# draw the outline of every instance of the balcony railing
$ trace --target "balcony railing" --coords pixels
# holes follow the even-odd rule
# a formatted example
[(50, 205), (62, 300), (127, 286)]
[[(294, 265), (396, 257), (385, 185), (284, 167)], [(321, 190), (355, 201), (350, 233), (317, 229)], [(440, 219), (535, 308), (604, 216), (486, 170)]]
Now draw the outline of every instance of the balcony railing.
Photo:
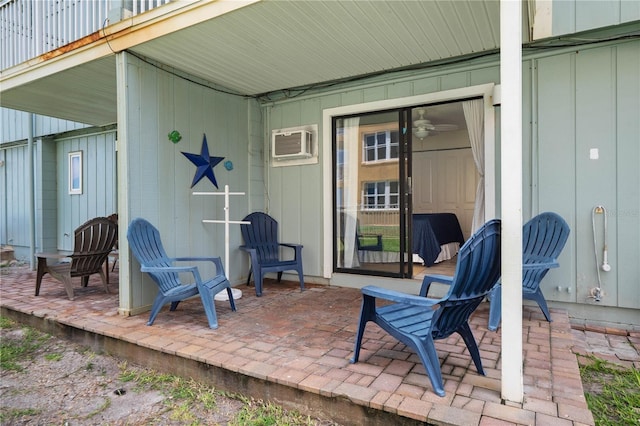
[(172, 0), (0, 0), (0, 70), (6, 69), (78, 40), (124, 18), (137, 15), (170, 2)]

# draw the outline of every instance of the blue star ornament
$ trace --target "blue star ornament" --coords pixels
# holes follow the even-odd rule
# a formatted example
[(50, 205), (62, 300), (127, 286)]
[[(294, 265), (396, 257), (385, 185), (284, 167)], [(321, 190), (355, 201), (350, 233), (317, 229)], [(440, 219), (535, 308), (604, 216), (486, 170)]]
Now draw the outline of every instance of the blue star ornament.
[(213, 168), (225, 158), (223, 157), (214, 157), (210, 156), (207, 142), (206, 135), (204, 135), (202, 144), (201, 153), (199, 154), (181, 152), (186, 157), (197, 167), (191, 187), (192, 189), (205, 175), (217, 189), (218, 185), (214, 173)]

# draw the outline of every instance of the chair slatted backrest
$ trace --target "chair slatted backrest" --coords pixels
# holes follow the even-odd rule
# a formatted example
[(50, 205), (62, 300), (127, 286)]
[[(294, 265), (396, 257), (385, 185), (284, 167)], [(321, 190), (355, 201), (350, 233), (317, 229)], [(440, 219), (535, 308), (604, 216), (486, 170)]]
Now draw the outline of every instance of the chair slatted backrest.
[(254, 212), (245, 217), (242, 221), (248, 221), (252, 224), (241, 224), (241, 230), (242, 236), (247, 247), (255, 249), (260, 262), (261, 263), (277, 262), (279, 258), (278, 225), (277, 221), (265, 213), (258, 212)]
[(432, 335), (435, 340), (445, 338), (455, 332), (460, 325), (466, 323), (469, 317), (501, 277), (501, 222), (497, 218), (484, 224), (460, 249), (453, 282), (448, 293), (440, 301), (438, 311), (434, 315), (434, 325)]
[[(564, 247), (568, 238), (570, 232), (570, 228), (564, 219), (558, 214), (551, 212), (545, 212), (536, 216), (527, 222), (523, 228), (523, 263), (536, 262), (551, 262), (556, 261)], [(549, 268), (539, 268), (535, 269), (523, 269), (523, 285), (525, 289), (536, 290), (542, 280), (549, 270)]]
[[(129, 247), (141, 266), (151, 267), (156, 266), (171, 266), (171, 262), (164, 249), (158, 229), (154, 227), (151, 223), (142, 218), (136, 218), (130, 223), (127, 233), (127, 238), (129, 242)], [(178, 274), (174, 272), (165, 272), (161, 273), (149, 272), (149, 274), (159, 287), (163, 293), (170, 290), (175, 287), (181, 285)]]
[(77, 228), (74, 232), (74, 251), (71, 257), (72, 261), (71, 266), (71, 276), (77, 276), (88, 275), (99, 272), (102, 266), (110, 253), (117, 238), (117, 225), (105, 217), (97, 217), (86, 222)]

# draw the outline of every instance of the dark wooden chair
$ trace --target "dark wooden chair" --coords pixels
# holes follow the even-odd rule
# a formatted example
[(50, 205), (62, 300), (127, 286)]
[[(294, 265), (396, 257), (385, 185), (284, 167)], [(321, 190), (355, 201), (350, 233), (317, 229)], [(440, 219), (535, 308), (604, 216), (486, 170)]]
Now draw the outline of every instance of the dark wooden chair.
[[(545, 212), (534, 217), (523, 226), (523, 269), (522, 273), (523, 283), (523, 299), (535, 301), (542, 311), (547, 321), (551, 322), (551, 317), (544, 296), (540, 287), (541, 282), (551, 268), (560, 267), (557, 259), (564, 247), (570, 233), (570, 228), (564, 219), (556, 213), (550, 212)], [(501, 284), (498, 284), (489, 295), (490, 305), (490, 311), (488, 329), (492, 331), (496, 331), (501, 320)]]
[[(87, 286), (90, 275), (99, 274), (104, 285), (105, 291), (109, 292), (107, 277), (102, 268), (114, 245), (117, 235), (117, 224), (105, 217), (97, 217), (86, 222), (74, 231), (74, 246), (73, 253), (69, 255), (45, 253), (37, 253), (37, 273), (35, 295), (39, 295), (43, 275), (47, 273), (63, 283), (69, 299), (74, 301), (74, 294), (72, 278), (81, 277), (83, 287)], [(61, 260), (67, 258), (71, 261), (48, 264), (50, 260)]]
[[(301, 290), (304, 290), (304, 280), (302, 264), (302, 244), (278, 243), (278, 222), (266, 213), (254, 212), (242, 219), (251, 223), (241, 225), (241, 231), (245, 244), (239, 247), (250, 255), (251, 265), (247, 285), (250, 283), (252, 272), (255, 276), (255, 290), (258, 297), (262, 295), (263, 279), (265, 273), (277, 272), (277, 278), (280, 283), (283, 271), (296, 270), (299, 277)], [(293, 250), (293, 259), (281, 259), (280, 252), (281, 247)]]
[[(362, 289), (363, 299), (354, 352), (353, 363), (358, 361), (366, 323), (372, 321), (401, 342), (416, 351), (429, 376), (434, 392), (441, 397), (445, 395), (439, 360), (433, 341), (446, 338), (455, 333), (461, 334), (478, 372), (484, 375), (478, 347), (468, 322), (471, 315), (500, 278), (501, 266), (501, 254), (500, 245), (501, 225), (499, 220), (494, 219), (486, 223), (464, 244), (459, 253), (454, 277), (430, 274), (424, 277), (419, 296), (367, 285)], [(431, 299), (426, 297), (430, 286), (434, 281), (450, 285), (449, 291), (442, 299)], [(381, 299), (391, 302), (382, 306), (376, 306), (376, 299)]]
[[(159, 291), (153, 303), (149, 320), (147, 325), (152, 325), (157, 315), (163, 306), (171, 302), (170, 311), (175, 311), (179, 302), (198, 294), (201, 298), (210, 328), (214, 329), (218, 327), (217, 315), (215, 310), (214, 297), (217, 293), (226, 289), (232, 312), (236, 309), (230, 284), (225, 275), (223, 266), (220, 257), (185, 257), (169, 258), (163, 247), (159, 232), (153, 225), (143, 218), (136, 218), (129, 225), (127, 235), (130, 249), (140, 264), (142, 272), (148, 273), (158, 286)], [(213, 262), (216, 268), (215, 276), (207, 280), (202, 280), (198, 268), (194, 266), (175, 266), (176, 262), (208, 261)], [(195, 282), (190, 284), (183, 284), (180, 278), (179, 273), (191, 273)]]
[[(106, 261), (105, 266), (105, 271), (107, 274), (107, 279), (108, 281), (109, 262), (109, 258), (113, 258), (113, 264), (111, 268), (111, 272), (113, 272), (119, 260), (119, 249), (118, 238), (117, 236), (115, 241), (114, 246)], [(118, 214), (114, 213), (106, 217), (111, 220), (118, 225)]]

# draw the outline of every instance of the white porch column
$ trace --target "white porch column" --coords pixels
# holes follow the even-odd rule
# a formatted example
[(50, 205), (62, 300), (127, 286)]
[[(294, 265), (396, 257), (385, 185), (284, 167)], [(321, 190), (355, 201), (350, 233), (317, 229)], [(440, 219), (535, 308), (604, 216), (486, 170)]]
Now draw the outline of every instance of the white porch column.
[(516, 402), (523, 402), (523, 353), (522, 328), (522, 145), (522, 2), (518, 0), (500, 0), (500, 41), (501, 115), (501, 203), (502, 239), (502, 398)]

